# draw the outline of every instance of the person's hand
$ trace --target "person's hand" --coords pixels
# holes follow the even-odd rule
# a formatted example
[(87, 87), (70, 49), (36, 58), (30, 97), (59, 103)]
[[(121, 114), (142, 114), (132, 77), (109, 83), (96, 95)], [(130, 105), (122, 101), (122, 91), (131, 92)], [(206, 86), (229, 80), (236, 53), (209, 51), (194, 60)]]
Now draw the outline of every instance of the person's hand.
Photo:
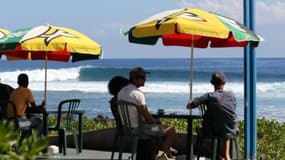
[(192, 102), (194, 101), (189, 101), (186, 107), (187, 109), (191, 109), (192, 107)]
[(159, 118), (155, 119), (153, 120), (155, 120), (155, 124), (160, 124), (161, 125), (162, 124)]
[(46, 104), (45, 100), (43, 100), (41, 106), (42, 108), (46, 108)]

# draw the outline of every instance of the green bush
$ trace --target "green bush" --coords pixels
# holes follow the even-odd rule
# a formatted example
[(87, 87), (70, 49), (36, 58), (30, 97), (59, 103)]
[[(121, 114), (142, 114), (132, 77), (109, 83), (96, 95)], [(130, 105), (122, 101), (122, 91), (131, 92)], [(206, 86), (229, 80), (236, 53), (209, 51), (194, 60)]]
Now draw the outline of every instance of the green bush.
[[(263, 157), (267, 160), (285, 159), (285, 123), (280, 123), (275, 120), (261, 118), (257, 120), (257, 157)], [(115, 127), (115, 120), (109, 120), (102, 122), (89, 119), (85, 116), (83, 120), (84, 124), (83, 128), (84, 132), (106, 128)], [(161, 119), (162, 123), (167, 125), (174, 126), (177, 132), (186, 132), (187, 126), (187, 120), (181, 119)], [(239, 135), (239, 140), (242, 157), (244, 153), (243, 147), (244, 149), (244, 121), (239, 121), (238, 124), (240, 130)], [(193, 128), (197, 128), (200, 124), (202, 120), (193, 120)], [(49, 123), (56, 123), (54, 118), (49, 119)]]
[[(285, 123), (280, 123), (275, 120), (270, 119), (260, 118), (261, 119), (257, 119), (257, 157), (258, 157), (268, 160), (285, 160)], [(186, 132), (187, 122), (186, 120), (164, 119), (162, 119), (162, 123), (170, 125), (175, 127), (177, 131), (184, 132)], [(244, 121), (239, 121), (238, 124), (240, 132), (239, 133), (239, 141), (241, 153), (242, 156), (244, 156)], [(197, 128), (200, 124), (202, 120), (195, 120), (193, 124), (193, 128)]]
[(0, 159), (3, 160), (35, 160), (37, 156), (45, 156), (45, 155), (42, 151), (46, 149), (48, 145), (48, 141), (47, 137), (37, 137), (35, 132), (30, 137), (23, 140), (21, 146), (19, 143), (21, 134), (19, 129), (15, 131), (13, 123), (9, 123), (6, 121), (1, 121), (0, 124)]
[[(257, 120), (257, 157), (263, 157), (267, 160), (285, 160), (285, 123), (281, 123), (270, 119), (261, 118)], [(86, 117), (84, 117), (84, 124), (83, 128), (84, 132), (106, 128), (115, 127), (115, 123), (114, 120), (110, 120), (104, 123), (89, 119)], [(186, 132), (187, 125), (187, 121), (182, 119), (161, 119), (162, 123), (167, 125), (174, 126), (177, 132)], [(244, 153), (243, 147), (244, 149), (244, 121), (239, 121), (238, 124), (240, 131), (239, 136), (239, 140), (241, 153), (242, 157)], [(202, 120), (194, 120), (193, 128), (197, 128), (200, 124)]]
[(265, 156), (265, 159), (275, 159), (284, 160), (285, 158), (285, 123), (279, 123), (275, 120), (268, 120), (264, 118), (262, 118), (257, 120), (257, 154)]

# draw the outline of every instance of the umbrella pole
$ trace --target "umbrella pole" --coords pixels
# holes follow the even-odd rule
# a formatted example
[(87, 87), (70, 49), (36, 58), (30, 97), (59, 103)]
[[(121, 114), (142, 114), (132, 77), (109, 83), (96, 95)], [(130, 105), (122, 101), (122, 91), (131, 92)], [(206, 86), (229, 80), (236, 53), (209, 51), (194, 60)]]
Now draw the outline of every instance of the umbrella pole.
[[(189, 83), (190, 87), (190, 101), (192, 101), (192, 89), (193, 83), (192, 85), (193, 81), (193, 66), (194, 52), (194, 36), (192, 33), (192, 39), (191, 52), (190, 67), (190, 85)], [(190, 111), (190, 116), (192, 113), (192, 109), (188, 110)]]
[(191, 49), (191, 53), (190, 68), (190, 102), (192, 99), (192, 93), (193, 83), (192, 85), (193, 81), (193, 66), (194, 52), (193, 54), (194, 50), (192, 45)]
[(45, 59), (45, 74), (44, 89), (44, 100), (46, 103), (47, 93), (47, 73), (48, 61), (47, 63), (48, 59), (48, 53), (46, 50)]

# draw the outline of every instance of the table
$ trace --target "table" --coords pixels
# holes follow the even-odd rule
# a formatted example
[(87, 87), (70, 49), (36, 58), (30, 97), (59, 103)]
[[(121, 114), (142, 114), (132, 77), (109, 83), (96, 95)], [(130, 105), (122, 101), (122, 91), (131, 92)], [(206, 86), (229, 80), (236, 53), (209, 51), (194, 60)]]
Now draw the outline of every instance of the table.
[[(78, 115), (78, 142), (79, 152), (82, 152), (83, 144), (83, 127), (82, 123), (83, 115), (85, 111), (83, 110), (78, 110), (74, 113)], [(49, 114), (55, 114), (57, 115), (58, 110), (50, 110), (43, 113), (43, 135), (45, 135), (45, 137), (48, 133), (48, 118)], [(67, 113), (67, 111), (62, 111), (62, 113)]]
[(186, 152), (186, 158), (187, 160), (191, 160), (192, 158), (192, 138), (193, 132), (192, 134), (193, 119), (202, 119), (202, 117), (201, 115), (197, 115), (181, 114), (153, 114), (151, 115), (155, 118), (165, 118), (182, 119), (187, 119), (187, 135)]

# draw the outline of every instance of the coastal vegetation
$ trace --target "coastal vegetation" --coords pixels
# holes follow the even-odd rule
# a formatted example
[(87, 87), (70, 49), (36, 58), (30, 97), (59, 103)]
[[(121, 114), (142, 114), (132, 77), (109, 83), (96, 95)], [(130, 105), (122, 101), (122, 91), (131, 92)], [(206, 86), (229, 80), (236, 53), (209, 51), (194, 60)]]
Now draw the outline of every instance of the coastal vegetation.
[(14, 124), (12, 123), (7, 123), (7, 121), (3, 120), (4, 121), (0, 121), (0, 159), (3, 160), (36, 160), (38, 156), (39, 157), (43, 157), (47, 156), (44, 152), (44, 151), (47, 147), (49, 143), (48, 138), (46, 137), (37, 137), (35, 133), (34, 133), (28, 138), (23, 139), (22, 143), (21, 144), (19, 143), (21, 138), (21, 133), (20, 129), (14, 129)]
[[(278, 122), (273, 119), (259, 118), (257, 121), (257, 159), (264, 159), (268, 160), (285, 159), (285, 122)], [(103, 118), (98, 120), (99, 119), (91, 120), (84, 116), (84, 124), (83, 128), (84, 132), (106, 128), (115, 127), (115, 121), (110, 119)], [(161, 119), (162, 123), (174, 126), (177, 132), (186, 132), (187, 122), (186, 120), (170, 119)], [(244, 121), (238, 121), (239, 131), (239, 138), (240, 152), (243, 157), (244, 153)], [(198, 128), (201, 122), (200, 120), (195, 120), (192, 128)]]
[[(20, 132), (14, 130), (12, 125), (6, 125), (5, 121), (0, 122), (0, 159), (34, 159), (38, 156), (43, 154), (42, 150), (48, 146), (48, 142), (46, 137), (39, 138), (35, 136), (32, 136), (26, 140), (24, 140), (22, 146), (18, 144)], [(264, 159), (268, 160), (285, 159), (285, 122), (277, 122), (276, 120), (272, 119), (259, 118), (257, 121), (257, 159)], [(84, 132), (87, 132), (106, 128), (115, 127), (115, 121), (111, 119), (106, 118), (94, 119), (90, 119), (85, 116), (83, 120), (84, 124), (83, 128)], [(162, 123), (174, 126), (177, 132), (186, 132), (187, 123), (186, 120), (170, 119), (161, 119)], [(244, 121), (239, 121), (238, 123), (240, 131), (239, 136), (240, 152), (243, 157), (244, 139)], [(199, 127), (201, 120), (195, 120), (194, 123), (193, 128)], [(49, 118), (49, 124), (55, 124), (55, 117)], [(48, 134), (54, 134), (53, 132)], [(15, 147), (14, 149), (10, 147)]]

